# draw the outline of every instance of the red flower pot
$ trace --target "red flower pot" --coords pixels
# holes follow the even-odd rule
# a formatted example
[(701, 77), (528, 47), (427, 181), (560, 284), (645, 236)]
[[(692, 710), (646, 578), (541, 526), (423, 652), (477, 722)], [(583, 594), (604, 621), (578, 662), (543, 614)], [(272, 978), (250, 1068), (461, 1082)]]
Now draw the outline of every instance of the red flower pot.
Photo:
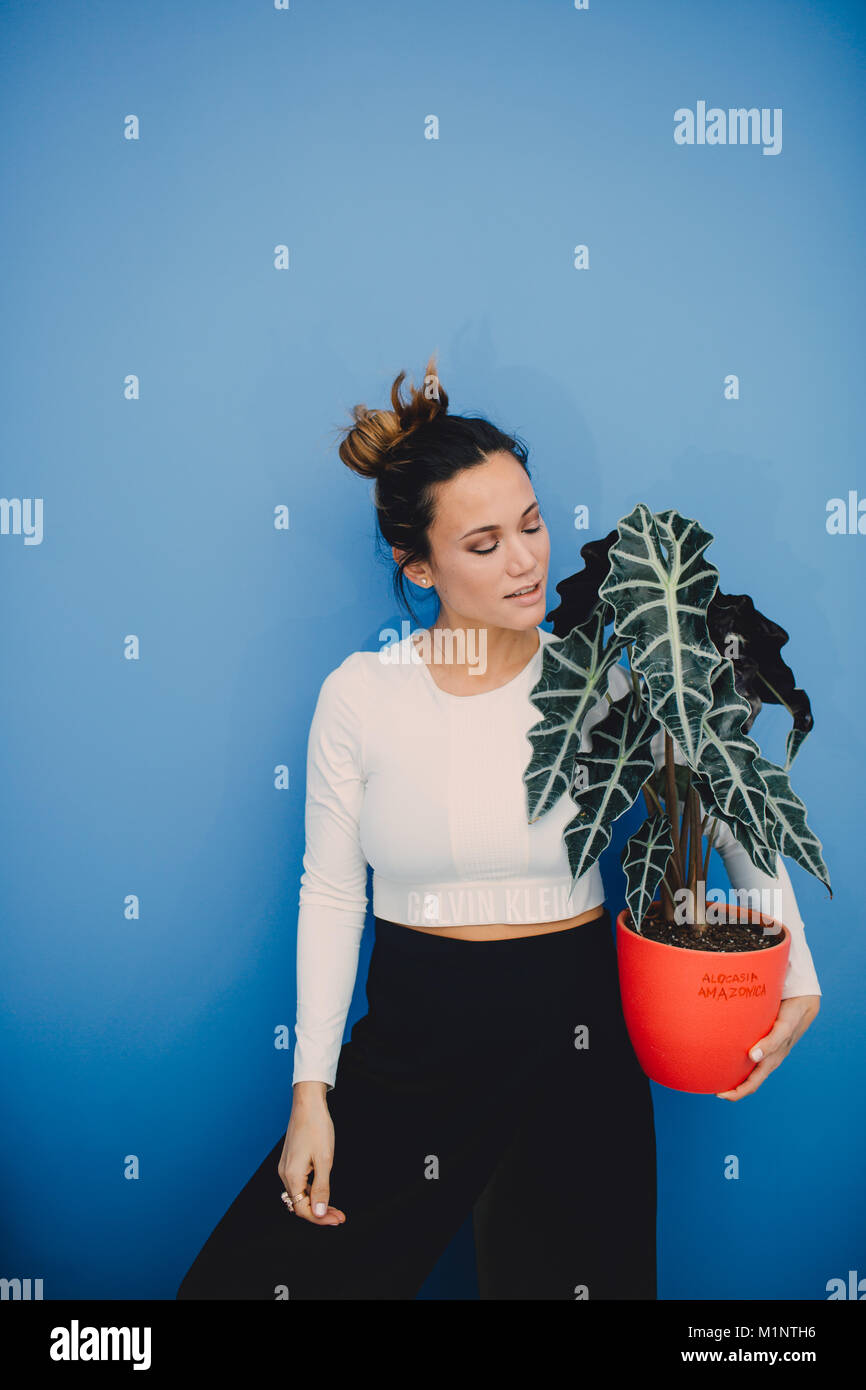
[(652, 1080), (678, 1091), (706, 1094), (734, 1089), (756, 1066), (747, 1053), (770, 1030), (777, 1017), (790, 949), (790, 933), (785, 926), (751, 909), (723, 905), (725, 920), (750, 920), (776, 927), (781, 933), (779, 941), (771, 947), (743, 952), (722, 952), (678, 947), (643, 937), (625, 924), (630, 912), (625, 908), (617, 916), (617, 955), (623, 1011), (629, 1036), (641, 1067)]

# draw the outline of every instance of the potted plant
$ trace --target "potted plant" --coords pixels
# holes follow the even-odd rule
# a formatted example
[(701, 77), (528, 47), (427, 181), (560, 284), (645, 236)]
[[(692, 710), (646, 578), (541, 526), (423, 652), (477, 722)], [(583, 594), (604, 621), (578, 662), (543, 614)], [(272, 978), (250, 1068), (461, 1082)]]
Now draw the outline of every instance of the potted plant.
[[(752, 1070), (747, 1048), (770, 1029), (779, 1011), (791, 934), (770, 912), (725, 903), (723, 893), (705, 893), (708, 862), (719, 821), (727, 826), (755, 865), (774, 877), (776, 853), (789, 856), (831, 888), (819, 841), (806, 824), (806, 808), (790, 786), (788, 771), (813, 723), (809, 701), (779, 653), (789, 634), (756, 610), (750, 596), (719, 593), (718, 572), (703, 554), (714, 536), (673, 509), (654, 514), (641, 502), (606, 538), (583, 546), (584, 569), (556, 587), (562, 603), (551, 615), (558, 641), (545, 644), (540, 677), (529, 696), (543, 717), (530, 729), (531, 756), (523, 775), (530, 823), (546, 813), (567, 789), (576, 810), (563, 835), (574, 880), (591, 868), (610, 841), (612, 824), (643, 794), (648, 815), (622, 851), (627, 905), (617, 917), (617, 955), (624, 1017), (639, 1062), (650, 1078), (675, 1089), (705, 1094), (735, 1088)], [(748, 732), (763, 702), (782, 704), (792, 715), (784, 768), (766, 759)], [(603, 694), (610, 707), (591, 731), (591, 749), (581, 751), (583, 718)], [(617, 676), (624, 693), (613, 699), (607, 685), (624, 652), (629, 664)]]

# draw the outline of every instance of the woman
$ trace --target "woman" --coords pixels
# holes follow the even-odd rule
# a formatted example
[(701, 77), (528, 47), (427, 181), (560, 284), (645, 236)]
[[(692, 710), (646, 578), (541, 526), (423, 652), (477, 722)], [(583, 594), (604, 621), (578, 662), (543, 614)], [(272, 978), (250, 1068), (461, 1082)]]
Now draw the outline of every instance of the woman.
[[(402, 371), (391, 388), (392, 411), (356, 407), (339, 455), (358, 474), (373, 479), (380, 530), (397, 564), (395, 587), (402, 597), (404, 576), (439, 595), (439, 611), (431, 632), (412, 634), (381, 652), (353, 652), (323, 682), (309, 734), (305, 847), (298, 924), (298, 1007), (292, 1107), (288, 1128), (214, 1230), (181, 1285), (178, 1298), (412, 1299), (471, 1210), (481, 1299), (652, 1299), (656, 1297), (656, 1157), (651, 1085), (635, 1059), (622, 1016), (613, 936), (597, 865), (573, 884), (561, 833), (575, 811), (567, 794), (534, 825), (528, 825), (522, 776), (531, 749), (526, 733), (540, 715), (528, 696), (541, 671), (550, 545), (520, 443), (482, 419), (452, 417), (430, 361), (424, 389), (401, 401)], [(820, 992), (790, 883), (780, 858), (778, 880), (760, 875), (721, 826), (718, 843), (735, 886), (779, 886), (793, 942), (782, 1007), (760, 1063), (731, 1099), (755, 1089), (817, 1013)], [(368, 1010), (342, 1044), (366, 914), (368, 864), (372, 865), (375, 939), (367, 981)], [(584, 721), (583, 740), (607, 707), (602, 697)], [(608, 688), (616, 695), (625, 671), (614, 667)]]

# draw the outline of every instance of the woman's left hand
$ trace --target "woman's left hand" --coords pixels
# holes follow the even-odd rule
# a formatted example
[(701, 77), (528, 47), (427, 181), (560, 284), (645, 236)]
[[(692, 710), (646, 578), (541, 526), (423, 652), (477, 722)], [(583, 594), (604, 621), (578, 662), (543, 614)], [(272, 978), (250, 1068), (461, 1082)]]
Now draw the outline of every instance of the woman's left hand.
[(749, 1056), (758, 1063), (743, 1082), (734, 1089), (716, 1094), (718, 1098), (736, 1101), (755, 1091), (775, 1068), (779, 1066), (819, 1012), (821, 995), (804, 995), (791, 997), (782, 1000), (777, 1017), (770, 1032), (754, 1044), (749, 1051)]

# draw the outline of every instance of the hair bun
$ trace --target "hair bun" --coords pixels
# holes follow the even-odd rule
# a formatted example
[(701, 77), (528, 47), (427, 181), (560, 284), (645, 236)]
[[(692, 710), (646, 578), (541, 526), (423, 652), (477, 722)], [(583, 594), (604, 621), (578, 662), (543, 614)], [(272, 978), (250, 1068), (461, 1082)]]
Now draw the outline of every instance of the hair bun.
[(435, 370), (435, 353), (428, 360), (423, 386), (420, 390), (410, 385), (410, 401), (401, 400), (400, 389), (406, 374), (403, 370), (394, 380), (391, 391), (392, 409), (369, 410), (365, 405), (355, 405), (351, 411), (354, 423), (348, 430), (338, 449), (339, 457), (350, 469), (367, 478), (377, 478), (389, 468), (399, 464), (399, 447), (404, 440), (421, 426), (429, 424), (439, 416), (447, 414), (448, 397)]

